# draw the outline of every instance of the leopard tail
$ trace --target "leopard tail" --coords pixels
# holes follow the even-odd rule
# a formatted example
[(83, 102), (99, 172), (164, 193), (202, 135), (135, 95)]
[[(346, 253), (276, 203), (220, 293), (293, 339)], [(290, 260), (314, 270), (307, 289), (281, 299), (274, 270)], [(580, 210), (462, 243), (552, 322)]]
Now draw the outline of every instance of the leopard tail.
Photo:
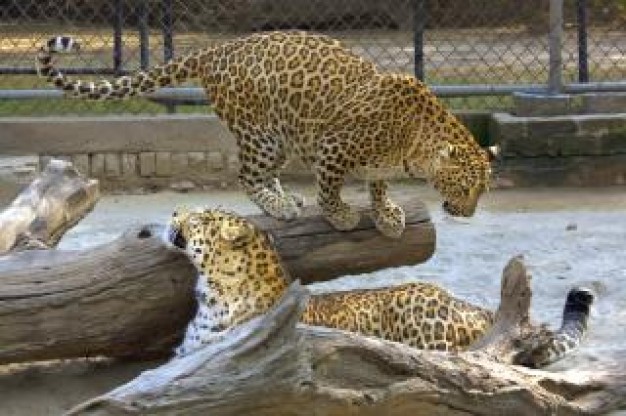
[(79, 50), (79, 44), (70, 36), (58, 36), (52, 38), (41, 47), (37, 55), (36, 61), (37, 71), (40, 77), (44, 77), (57, 88), (63, 90), (69, 97), (91, 100), (114, 100), (149, 94), (160, 88), (174, 85), (198, 77), (203, 56), (199, 53), (175, 59), (163, 65), (156, 66), (148, 71), (138, 71), (131, 75), (120, 76), (111, 81), (107, 80), (87, 81), (70, 79), (54, 65), (54, 59), (56, 54), (73, 52)]
[(532, 348), (519, 354), (514, 361), (517, 364), (533, 368), (540, 368), (555, 362), (561, 359), (580, 345), (587, 331), (587, 325), (590, 312), (590, 308), (594, 300), (594, 295), (589, 289), (583, 288), (573, 288), (568, 294), (564, 308), (561, 328), (557, 331), (552, 332), (538, 342)]

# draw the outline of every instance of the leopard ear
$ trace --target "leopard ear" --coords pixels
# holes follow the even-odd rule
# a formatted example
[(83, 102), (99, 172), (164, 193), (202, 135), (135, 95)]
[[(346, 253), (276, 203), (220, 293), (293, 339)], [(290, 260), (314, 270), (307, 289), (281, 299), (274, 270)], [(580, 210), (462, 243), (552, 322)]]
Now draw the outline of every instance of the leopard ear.
[(439, 154), (440, 158), (445, 159), (454, 159), (458, 154), (458, 150), (459, 150), (457, 146), (449, 143), (446, 143), (443, 148), (439, 149)]
[(229, 224), (227, 223), (222, 226), (220, 230), (220, 238), (225, 242), (231, 245), (235, 248), (241, 248), (252, 239), (253, 235), (253, 229), (249, 225), (243, 224)]
[(446, 159), (450, 157), (453, 152), (453, 145), (446, 143), (439, 151), (438, 153), (440, 158)]
[(500, 146), (496, 145), (492, 145), (494, 146), (490, 146), (487, 148), (487, 152), (489, 160), (490, 161), (492, 161), (498, 158), (500, 154)]
[(172, 214), (173, 217), (180, 217), (184, 216), (189, 213), (189, 210), (184, 206), (176, 206)]

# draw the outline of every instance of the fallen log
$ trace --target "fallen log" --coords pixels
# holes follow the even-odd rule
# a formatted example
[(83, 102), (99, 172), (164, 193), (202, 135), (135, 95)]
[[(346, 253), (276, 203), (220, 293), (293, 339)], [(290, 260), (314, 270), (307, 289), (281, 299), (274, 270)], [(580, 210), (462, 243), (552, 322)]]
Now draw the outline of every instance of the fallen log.
[(289, 222), (277, 220), (267, 215), (253, 215), (247, 217), (262, 229), (267, 231), (273, 236), (276, 247), (291, 274), (305, 283), (329, 280), (343, 275), (372, 272), (383, 268), (419, 264), (429, 259), (434, 253), (436, 242), (436, 234), (427, 209), (423, 203), (417, 200), (405, 198), (398, 201), (406, 212), (406, 229), (398, 240), (383, 237), (372, 222), (370, 209), (363, 209), (360, 223), (352, 230), (348, 232), (337, 231), (320, 215), (317, 207), (306, 207), (301, 217)]
[[(295, 282), (280, 303), (265, 315), (254, 319), (236, 328), (226, 337), (187, 356), (177, 358), (154, 370), (145, 372), (132, 381), (73, 409), (69, 415), (185, 414), (237, 415), (241, 414), (268, 415), (446, 415), (577, 415), (600, 414), (626, 405), (626, 376), (623, 368), (611, 373), (554, 374), (496, 362), (491, 352), (509, 352), (503, 345), (513, 346), (516, 331), (500, 331), (509, 323), (526, 322), (530, 297), (529, 280), (520, 259), (512, 259), (503, 276), (503, 295), (494, 332), (477, 351), (456, 354), (416, 350), (403, 345), (331, 329), (310, 327), (297, 323), (307, 298), (307, 292)], [(489, 348), (493, 343), (499, 344), (495, 351)]]
[[(196, 273), (185, 256), (167, 249), (161, 240), (163, 225), (146, 225), (129, 230), (114, 242), (83, 251), (42, 250), (19, 253), (4, 257), (0, 262), (0, 363), (95, 356), (151, 358), (157, 356), (168, 356), (180, 339), (194, 311), (193, 289)], [(291, 273), (305, 282), (325, 280), (347, 274), (359, 273), (404, 264), (416, 264), (428, 258), (434, 250), (434, 228), (423, 205), (406, 203), (408, 227), (401, 239), (395, 240), (382, 238), (366, 215), (357, 229), (350, 232), (339, 232), (331, 228), (321, 216), (309, 211), (300, 219), (287, 223), (259, 215), (249, 217), (272, 234), (279, 251)]]
[(43, 249), (54, 247), (65, 233), (93, 209), (99, 197), (98, 180), (88, 179), (79, 174), (69, 161), (57, 160), (52, 160), (41, 173), (0, 215), (0, 255), (10, 252), (20, 251), (34, 248)]

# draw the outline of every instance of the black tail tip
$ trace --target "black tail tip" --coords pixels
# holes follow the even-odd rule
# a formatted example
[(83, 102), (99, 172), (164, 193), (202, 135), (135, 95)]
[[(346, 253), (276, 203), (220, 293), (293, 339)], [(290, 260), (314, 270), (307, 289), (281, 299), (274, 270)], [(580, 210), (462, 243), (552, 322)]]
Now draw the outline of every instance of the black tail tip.
[(587, 288), (582, 287), (578, 287), (570, 290), (567, 297), (567, 304), (574, 304), (586, 306), (591, 306), (595, 299), (595, 295), (593, 291)]
[(78, 51), (80, 48), (80, 44), (73, 37), (69, 36), (56, 36), (49, 39), (46, 43), (47, 49), (52, 52), (63, 52)]

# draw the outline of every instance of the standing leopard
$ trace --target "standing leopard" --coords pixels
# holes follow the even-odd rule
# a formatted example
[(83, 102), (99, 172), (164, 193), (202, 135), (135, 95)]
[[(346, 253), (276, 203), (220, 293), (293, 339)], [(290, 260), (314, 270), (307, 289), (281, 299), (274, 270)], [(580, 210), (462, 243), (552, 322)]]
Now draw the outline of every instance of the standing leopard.
[(359, 213), (341, 199), (340, 192), (347, 175), (368, 180), (375, 224), (384, 235), (395, 238), (400, 237), (405, 225), (404, 211), (387, 196), (387, 178), (425, 176), (444, 197), (443, 209), (453, 216), (473, 216), (480, 195), (490, 186), (490, 152), (480, 148), (471, 134), (422, 82), (408, 75), (382, 73), (371, 63), (342, 46), (338, 41), (326, 36), (298, 31), (253, 34), (189, 54), (147, 71), (139, 71), (130, 76), (94, 82), (69, 79), (53, 65), (55, 53), (76, 50), (79, 44), (69, 37), (54, 37), (42, 47), (37, 57), (38, 73), (69, 96), (91, 100), (121, 99), (150, 93), (159, 88), (197, 79), (204, 89), (216, 113), (226, 124), (237, 140), (240, 164), (239, 182), (250, 198), (264, 211), (275, 218), (288, 220), (299, 216), (303, 201), (301, 197), (285, 192), (278, 181), (279, 172), (289, 159), (297, 159), (316, 174), (317, 201), (326, 219), (338, 230), (352, 230), (359, 222)]
[[(196, 316), (188, 326), (183, 343), (177, 350), (177, 355), (185, 355), (228, 333), (229, 329), (267, 311), (278, 302), (290, 283), (290, 278), (284, 268), (270, 236), (247, 219), (225, 211), (210, 209), (202, 211), (180, 211), (173, 214), (164, 234), (166, 243), (184, 251), (198, 271), (196, 294), (198, 305)], [(305, 324), (335, 328), (402, 343), (416, 348), (449, 351), (458, 351), (466, 349), (493, 325), (494, 312), (453, 297), (444, 289), (432, 283), (417, 282), (394, 287), (369, 290), (357, 290), (315, 295), (311, 296), (301, 318)], [(533, 367), (544, 366), (561, 358), (579, 344), (586, 330), (589, 309), (594, 297), (587, 289), (578, 288), (569, 293), (564, 311), (562, 328), (557, 331), (546, 331), (531, 348), (517, 358), (517, 363)]]

